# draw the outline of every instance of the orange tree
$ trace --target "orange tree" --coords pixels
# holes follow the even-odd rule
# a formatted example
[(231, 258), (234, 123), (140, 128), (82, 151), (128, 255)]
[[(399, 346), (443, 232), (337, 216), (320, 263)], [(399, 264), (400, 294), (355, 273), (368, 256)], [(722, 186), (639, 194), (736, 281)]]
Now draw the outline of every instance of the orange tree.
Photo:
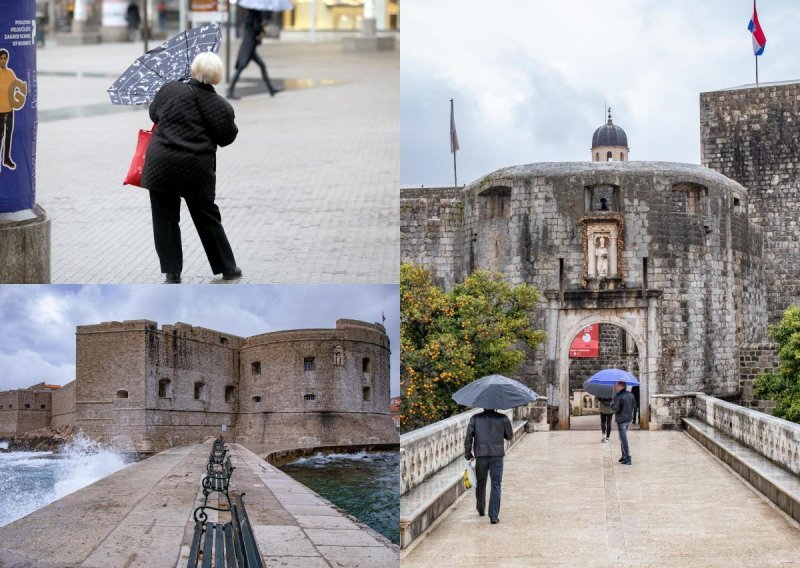
[(776, 401), (777, 405), (773, 412), (774, 416), (795, 422), (800, 423), (800, 306), (790, 306), (784, 313), (780, 322), (770, 328), (770, 334), (777, 344), (778, 349), (779, 366), (777, 372), (765, 372), (754, 381), (754, 390), (757, 397)]
[(533, 326), (534, 309), (541, 295), (535, 288), (527, 285), (511, 286), (498, 274), (477, 271), (448, 293), (433, 284), (430, 274), (419, 266), (404, 264), (401, 268), (401, 424), (403, 431), (415, 429), (445, 418), (461, 411), (450, 395), (465, 385), (483, 376), (494, 373), (513, 374), (522, 364), (524, 357), (521, 344), (534, 349), (544, 338), (544, 333)]

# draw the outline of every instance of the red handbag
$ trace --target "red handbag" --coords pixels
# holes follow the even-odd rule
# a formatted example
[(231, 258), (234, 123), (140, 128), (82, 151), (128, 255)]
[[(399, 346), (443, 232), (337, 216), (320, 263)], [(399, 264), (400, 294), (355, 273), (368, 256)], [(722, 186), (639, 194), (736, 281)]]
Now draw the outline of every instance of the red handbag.
[(127, 174), (122, 185), (131, 185), (141, 187), (141, 178), (145, 160), (146, 151), (156, 127), (155, 123), (151, 130), (140, 130), (138, 136), (137, 146)]

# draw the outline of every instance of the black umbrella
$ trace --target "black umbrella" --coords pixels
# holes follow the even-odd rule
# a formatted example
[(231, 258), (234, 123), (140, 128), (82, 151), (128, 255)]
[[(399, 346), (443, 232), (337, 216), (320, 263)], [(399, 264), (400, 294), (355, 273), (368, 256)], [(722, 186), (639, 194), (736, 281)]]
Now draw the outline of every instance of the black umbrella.
[(191, 76), (191, 65), (194, 59), (199, 53), (208, 51), (218, 53), (221, 41), (221, 31), (218, 24), (211, 24), (200, 27), (192, 28), (181, 33), (141, 56), (118, 78), (108, 90), (112, 104), (133, 105), (151, 102), (160, 88), (169, 81), (187, 81)]
[(464, 406), (494, 409), (509, 409), (523, 405), (538, 399), (539, 395), (526, 386), (519, 382), (501, 375), (494, 374), (477, 380), (467, 385), (452, 395), (453, 400)]

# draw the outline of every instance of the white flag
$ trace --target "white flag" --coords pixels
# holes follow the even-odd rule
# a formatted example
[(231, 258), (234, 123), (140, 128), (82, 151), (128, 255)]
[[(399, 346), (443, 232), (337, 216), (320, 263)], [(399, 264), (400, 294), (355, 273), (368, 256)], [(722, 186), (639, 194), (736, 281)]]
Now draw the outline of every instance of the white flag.
[(453, 102), (451, 98), (451, 105), (450, 128), (450, 143), (451, 153), (455, 153), (459, 149), (459, 145), (458, 140), (454, 118), (454, 113)]

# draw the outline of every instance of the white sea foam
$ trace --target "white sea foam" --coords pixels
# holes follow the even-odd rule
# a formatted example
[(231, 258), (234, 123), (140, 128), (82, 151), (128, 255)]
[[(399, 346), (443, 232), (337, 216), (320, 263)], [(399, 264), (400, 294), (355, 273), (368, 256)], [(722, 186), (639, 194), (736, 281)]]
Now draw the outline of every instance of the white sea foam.
[(64, 445), (59, 453), (47, 452), (13, 452), (0, 454), (0, 476), (8, 482), (3, 484), (14, 491), (0, 492), (0, 526), (10, 523), (62, 497), (89, 485), (131, 464), (133, 460), (113, 450), (94, 441), (79, 433), (71, 443)]
[(319, 452), (311, 456), (298, 459), (287, 465), (296, 465), (300, 466), (305, 465), (313, 467), (323, 467), (331, 463), (352, 461), (353, 462), (365, 461), (367, 462), (376, 461), (384, 458), (386, 454), (383, 452), (367, 452), (361, 451), (352, 453), (325, 453)]

